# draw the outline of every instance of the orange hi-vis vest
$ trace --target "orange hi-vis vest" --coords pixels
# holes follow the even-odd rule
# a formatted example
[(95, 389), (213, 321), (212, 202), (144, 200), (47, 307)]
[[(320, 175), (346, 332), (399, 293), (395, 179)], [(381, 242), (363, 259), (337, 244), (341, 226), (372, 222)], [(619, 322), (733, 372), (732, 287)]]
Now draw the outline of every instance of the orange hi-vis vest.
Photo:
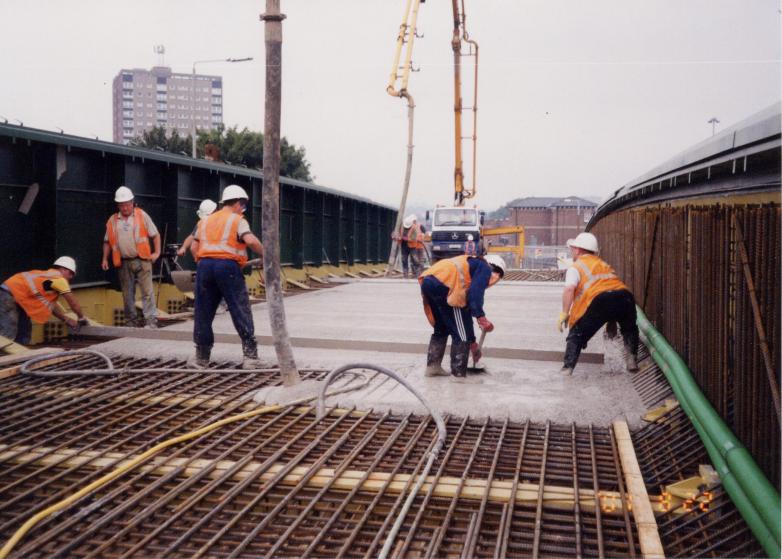
[[(447, 301), (449, 305), (461, 308), (466, 307), (467, 303), (467, 291), (471, 284), (471, 277), (469, 269), (468, 257), (464, 255), (446, 259), (440, 260), (419, 276), (419, 284), (422, 284), (425, 276), (433, 276), (450, 289), (449, 290)], [(424, 308), (424, 312), (430, 324), (435, 326), (435, 318), (432, 310), (424, 298), (423, 304)]]
[[(134, 228), (133, 233), (137, 250), (138, 258), (146, 260), (151, 260), (151, 252), (148, 234), (142, 210), (136, 206), (133, 213), (134, 221)], [(120, 217), (120, 213), (115, 213), (109, 219), (106, 225), (106, 229), (108, 241), (111, 248), (113, 265), (116, 267), (121, 267), (121, 255), (119, 250), (117, 230)]]
[(572, 266), (579, 270), (580, 280), (575, 292), (575, 298), (569, 314), (569, 327), (573, 326), (584, 314), (595, 297), (603, 292), (627, 289), (626, 285), (618, 278), (613, 268), (594, 254), (581, 254)]
[(63, 277), (61, 272), (55, 269), (44, 270), (34, 270), (18, 273), (10, 277), (4, 284), (12, 294), (15, 300), (25, 311), (32, 320), (38, 323), (44, 323), (48, 321), (51, 315), (59, 294), (56, 292), (44, 290), (44, 282)]
[(449, 288), (449, 296), (455, 291), (467, 291), (471, 284), (471, 277), (469, 269), (468, 258), (465, 254), (454, 258), (440, 260), (424, 272), (419, 277), (419, 283), (422, 283), (425, 276), (433, 276)]
[(226, 207), (210, 215), (199, 222), (199, 248), (198, 255), (199, 259), (204, 258), (227, 259), (235, 260), (240, 266), (244, 266), (248, 260), (246, 244), (238, 239), (238, 229), (242, 218), (240, 214), (234, 213), (231, 209)]
[(422, 241), (423, 235), (419, 224), (414, 224), (409, 230), (407, 235), (407, 239), (408, 247), (414, 249), (420, 249), (425, 247)]

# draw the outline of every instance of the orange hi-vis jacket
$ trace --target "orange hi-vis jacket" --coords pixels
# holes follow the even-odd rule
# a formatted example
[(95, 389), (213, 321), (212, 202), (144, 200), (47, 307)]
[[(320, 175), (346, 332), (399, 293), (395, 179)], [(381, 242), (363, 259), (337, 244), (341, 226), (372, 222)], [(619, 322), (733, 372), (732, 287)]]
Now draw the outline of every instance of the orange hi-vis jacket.
[(594, 254), (581, 254), (572, 266), (579, 270), (580, 280), (575, 292), (575, 298), (569, 314), (569, 327), (573, 326), (584, 314), (595, 297), (603, 292), (627, 289), (626, 285), (618, 278), (613, 268)]
[(46, 323), (51, 316), (59, 293), (45, 290), (44, 283), (49, 280), (63, 277), (61, 272), (55, 269), (44, 270), (34, 270), (18, 273), (10, 277), (4, 284), (13, 296), (15, 301), (20, 305), (31, 319), (38, 323)]
[[(440, 260), (420, 275), (418, 279), (421, 285), (426, 276), (433, 276), (449, 289), (448, 300), (449, 305), (461, 308), (467, 306), (467, 291), (471, 284), (471, 278), (467, 256), (463, 255), (447, 259)], [(434, 327), (435, 321), (433, 312), (424, 297), (423, 305), (425, 314), (430, 324)]]
[[(141, 208), (136, 207), (133, 214), (134, 218), (134, 228), (133, 232), (137, 250), (138, 258), (146, 260), (151, 260), (151, 251), (149, 241), (148, 233)], [(119, 250), (117, 234), (118, 222), (120, 218), (119, 213), (115, 213), (108, 220), (106, 226), (106, 232), (112, 255), (112, 262), (115, 267), (121, 267), (121, 255)]]
[(409, 230), (407, 236), (407, 243), (409, 248), (414, 249), (420, 249), (424, 248), (423, 239), (423, 233), (419, 224), (415, 223)]
[(246, 244), (238, 239), (238, 228), (242, 218), (240, 214), (235, 213), (226, 207), (210, 215), (199, 222), (199, 250), (198, 255), (199, 259), (204, 258), (227, 259), (235, 260), (240, 266), (244, 266), (248, 260)]

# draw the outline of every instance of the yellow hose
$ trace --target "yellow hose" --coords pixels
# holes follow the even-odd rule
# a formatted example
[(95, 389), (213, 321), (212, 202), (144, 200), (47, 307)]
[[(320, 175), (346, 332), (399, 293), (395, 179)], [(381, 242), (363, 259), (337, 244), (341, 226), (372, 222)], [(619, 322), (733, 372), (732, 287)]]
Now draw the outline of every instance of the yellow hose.
[(101, 477), (70, 496), (39, 512), (25, 522), (6, 543), (0, 551), (0, 559), (5, 559), (17, 543), (37, 524), (48, 516), (69, 506), (84, 496), (110, 482), (158, 452), (168, 447), (197, 437), (210, 432), (224, 425), (281, 409), (281, 405), (271, 405), (229, 417), (196, 430), (162, 442), (151, 448), (126, 464)]

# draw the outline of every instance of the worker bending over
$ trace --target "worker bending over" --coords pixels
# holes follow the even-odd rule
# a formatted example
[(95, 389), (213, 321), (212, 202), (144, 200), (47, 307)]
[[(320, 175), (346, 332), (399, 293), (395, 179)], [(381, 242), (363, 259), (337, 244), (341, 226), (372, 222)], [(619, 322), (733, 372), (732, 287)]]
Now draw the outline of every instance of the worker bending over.
[(242, 342), (243, 354), (242, 368), (254, 369), (260, 367), (248, 292), (241, 269), (248, 261), (247, 247), (262, 257), (263, 249), (261, 242), (251, 231), (248, 223), (242, 216), (247, 207), (249, 197), (244, 189), (236, 185), (229, 185), (223, 192), (221, 201), (223, 208), (200, 221), (191, 249), (198, 261), (196, 276), (194, 340), (196, 347), (196, 357), (190, 364), (199, 368), (206, 368), (209, 364), (214, 338), (212, 326), (216, 311), (221, 299), (225, 299), (234, 326)]
[[(125, 318), (127, 326), (138, 326), (135, 304), (136, 284), (141, 291), (142, 311), (146, 328), (157, 328), (157, 310), (153, 294), (152, 265), (161, 255), (161, 242), (159, 232), (149, 215), (134, 204), (134, 194), (127, 186), (120, 186), (114, 193), (118, 211), (109, 218), (106, 224), (106, 232), (103, 245), (102, 268), (106, 272), (109, 268), (108, 258), (110, 254), (113, 266), (119, 270), (119, 277), (123, 295)], [(155, 248), (150, 250), (150, 240)]]
[[(212, 214), (217, 208), (217, 204), (210, 199), (205, 199), (200, 203), (199, 208), (196, 212), (199, 221)], [(182, 257), (190, 250), (198, 228), (198, 224), (197, 222), (192, 231), (184, 240), (177, 252), (177, 256)]]
[[(38, 323), (46, 323), (52, 314), (72, 328), (77, 330), (80, 325), (86, 325), (87, 321), (80, 305), (72, 293), (69, 282), (76, 275), (76, 264), (74, 258), (63, 256), (55, 261), (51, 269), (22, 272), (13, 275), (0, 286), (0, 334), (21, 344), (26, 345), (30, 343), (32, 326), (31, 321)], [(78, 317), (78, 322), (66, 316), (63, 310), (57, 303), (58, 296), (63, 297)]]
[(607, 322), (617, 322), (620, 327), (626, 351), (626, 366), (629, 371), (638, 371), (637, 358), (639, 333), (636, 321), (636, 309), (633, 295), (618, 277), (612, 267), (598, 257), (598, 242), (595, 236), (589, 233), (581, 233), (575, 238), (567, 241), (574, 263), (567, 271), (562, 301), (562, 309), (558, 321), (558, 328), (561, 333), (565, 325), (569, 326), (562, 375), (571, 376), (581, 351), (594, 334)]
[(466, 377), (469, 354), (471, 350), (476, 363), (480, 358), (480, 353), (473, 331), (472, 317), (476, 318), (480, 328), (488, 333), (494, 329), (493, 325), (486, 317), (483, 309), (484, 291), (505, 276), (505, 262), (497, 255), (490, 254), (483, 258), (464, 255), (438, 261), (419, 277), (425, 313), (434, 330), (429, 343), (425, 376), (448, 376), (442, 365), (448, 336), (451, 336), (451, 374), (454, 381), (460, 382)]

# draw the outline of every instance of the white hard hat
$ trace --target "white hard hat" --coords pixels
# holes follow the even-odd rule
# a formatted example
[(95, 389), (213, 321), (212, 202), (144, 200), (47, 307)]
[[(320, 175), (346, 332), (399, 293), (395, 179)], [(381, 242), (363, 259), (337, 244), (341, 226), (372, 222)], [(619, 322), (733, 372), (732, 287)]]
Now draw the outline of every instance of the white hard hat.
[(403, 222), (403, 226), (404, 228), (408, 228), (412, 227), (413, 223), (417, 221), (417, 217), (415, 214), (411, 214), (404, 218)]
[(584, 232), (579, 234), (575, 239), (569, 239), (566, 243), (568, 247), (580, 248), (595, 253), (599, 251), (597, 238), (593, 234)]
[(217, 204), (210, 199), (204, 199), (201, 203), (197, 212), (198, 217), (202, 219), (213, 213), (217, 208)]
[(115, 192), (115, 197), (114, 201), (118, 203), (126, 202), (130, 201), (134, 199), (134, 195), (130, 188), (124, 186), (120, 186)]
[(71, 257), (67, 256), (62, 256), (57, 258), (53, 264), (55, 266), (61, 267), (69, 270), (75, 274), (77, 269), (75, 260)]
[(486, 262), (493, 266), (498, 267), (501, 271), (501, 275), (504, 276), (506, 269), (506, 264), (503, 258), (496, 254), (488, 254), (484, 257)]
[(243, 199), (250, 199), (246, 191), (241, 187), (237, 185), (232, 184), (225, 188), (222, 194), (221, 202), (224, 202), (228, 200)]

